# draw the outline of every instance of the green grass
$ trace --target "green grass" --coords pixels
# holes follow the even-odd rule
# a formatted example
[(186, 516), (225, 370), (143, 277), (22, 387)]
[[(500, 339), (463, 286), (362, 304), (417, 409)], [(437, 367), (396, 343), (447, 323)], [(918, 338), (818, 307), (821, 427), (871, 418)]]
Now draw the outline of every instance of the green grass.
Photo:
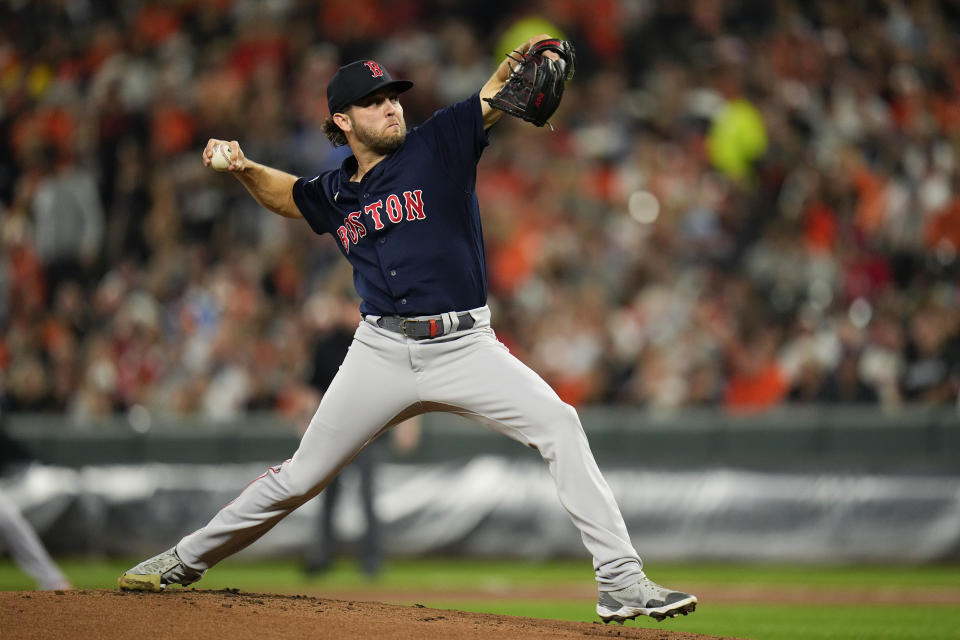
[[(385, 572), (373, 582), (364, 577), (353, 562), (342, 562), (320, 578), (306, 579), (295, 561), (252, 561), (238, 558), (226, 561), (208, 574), (197, 587), (209, 589), (232, 587), (247, 591), (297, 593), (324, 592), (376, 594), (378, 590), (395, 594), (404, 591), (471, 591), (506, 586), (531, 590), (590, 584), (593, 575), (587, 561), (524, 562), (465, 559), (398, 559), (389, 563)], [(960, 604), (897, 607), (872, 604), (825, 607), (799, 604), (737, 603), (712, 603), (705, 599), (694, 615), (661, 623), (646, 619), (626, 625), (762, 640), (898, 639), (953, 640), (960, 636)], [(651, 562), (648, 569), (655, 580), (679, 588), (701, 587), (713, 590), (727, 586), (780, 590), (795, 588), (847, 588), (866, 591), (923, 589), (960, 591), (960, 566), (880, 567), (826, 567), (714, 564), (674, 565)], [(588, 622), (596, 621), (592, 600), (486, 599), (480, 596), (463, 601), (434, 596), (421, 602), (429, 607)], [(139, 559), (93, 561), (86, 559), (60, 558), (60, 565), (78, 588), (113, 588), (119, 574)], [(30, 589), (33, 584), (8, 561), (0, 561), (0, 590)]]
[[(201, 583), (207, 588), (221, 588), (228, 583), (245, 589), (285, 587), (289, 590), (299, 585), (319, 585), (327, 587), (408, 587), (475, 588), (479, 585), (502, 583), (517, 586), (580, 584), (593, 579), (589, 560), (522, 561), (452, 558), (394, 559), (387, 564), (386, 571), (373, 582), (363, 576), (352, 561), (340, 560), (330, 572), (317, 579), (305, 579), (296, 560), (250, 560), (239, 557), (222, 562)], [(684, 584), (789, 587), (845, 587), (871, 589), (920, 587), (930, 589), (945, 588), (960, 589), (960, 565), (908, 566), (834, 566), (704, 563), (698, 564), (669, 564), (650, 562), (646, 568), (654, 580), (679, 586)], [(143, 558), (111, 558), (102, 560), (66, 557), (58, 559), (58, 563), (79, 588), (111, 588), (119, 574)], [(0, 557), (0, 590), (30, 589), (33, 583), (8, 560)]]

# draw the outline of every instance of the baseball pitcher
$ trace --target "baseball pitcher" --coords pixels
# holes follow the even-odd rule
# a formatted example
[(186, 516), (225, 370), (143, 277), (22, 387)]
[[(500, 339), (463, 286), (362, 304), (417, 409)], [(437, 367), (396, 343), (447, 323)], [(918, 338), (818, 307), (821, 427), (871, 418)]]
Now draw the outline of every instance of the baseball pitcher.
[(291, 459), (267, 470), (201, 529), (184, 537), (175, 547), (130, 569), (119, 580), (120, 589), (157, 591), (169, 584), (187, 585), (200, 579), (207, 569), (255, 541), (288, 514), (323, 490), (346, 464), (385, 430), (413, 415), (436, 410), (460, 414), (539, 451), (555, 481), (560, 501), (571, 517), (592, 557), (599, 593), (597, 613), (606, 623), (647, 615), (659, 620), (694, 611), (697, 597), (662, 587), (647, 578), (611, 491), (597, 467), (575, 409), (564, 403), (542, 378), (510, 354), (491, 329), (481, 218), (476, 190), (476, 168), (492, 127), (505, 112), (543, 127), (559, 104), (565, 82), (573, 74), (574, 56), (571, 44), (541, 34), (520, 45), (475, 95), (440, 110), (420, 126), (407, 130), (399, 96), (414, 86), (407, 80), (394, 80), (381, 63), (364, 59), (339, 68), (326, 90), (330, 115), (323, 130), (334, 145), (349, 145), (353, 154), (336, 169), (311, 177), (297, 177), (248, 159), (237, 142), (211, 139), (202, 153), (203, 164), (232, 173), (262, 206), (284, 217), (304, 220), (316, 234), (331, 234), (353, 269), (361, 316), (351, 347)]

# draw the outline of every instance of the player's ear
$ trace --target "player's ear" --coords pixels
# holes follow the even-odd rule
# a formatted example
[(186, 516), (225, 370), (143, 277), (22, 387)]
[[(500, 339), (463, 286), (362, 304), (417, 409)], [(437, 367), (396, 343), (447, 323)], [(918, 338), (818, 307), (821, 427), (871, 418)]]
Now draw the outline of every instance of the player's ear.
[(338, 126), (345, 132), (352, 130), (352, 122), (349, 117), (344, 113), (339, 112), (332, 115), (334, 123)]

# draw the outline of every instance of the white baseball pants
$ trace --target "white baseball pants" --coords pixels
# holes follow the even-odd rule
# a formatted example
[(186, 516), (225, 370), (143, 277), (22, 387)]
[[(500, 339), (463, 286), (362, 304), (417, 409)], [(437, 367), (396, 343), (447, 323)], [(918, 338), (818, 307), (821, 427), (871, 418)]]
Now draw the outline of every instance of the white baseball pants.
[(5, 542), (12, 558), (19, 567), (36, 581), (38, 588), (47, 590), (58, 589), (70, 589), (70, 583), (53, 561), (34, 529), (23, 516), (17, 506), (4, 494), (0, 492), (0, 536)]
[(346, 357), (291, 459), (264, 472), (204, 527), (182, 539), (176, 547), (181, 560), (191, 568), (206, 569), (255, 541), (292, 511), (320, 492), (361, 449), (392, 425), (422, 412), (444, 410), (467, 417), (538, 450), (548, 465), (561, 502), (580, 531), (584, 545), (592, 555), (600, 591), (617, 590), (637, 581), (642, 575), (641, 564), (612, 493), (598, 469), (575, 409), (562, 401), (543, 379), (508, 352), (489, 326), (489, 309), (485, 307), (470, 311), (477, 321), (473, 329), (431, 339), (417, 341), (375, 326), (372, 316), (361, 322)]

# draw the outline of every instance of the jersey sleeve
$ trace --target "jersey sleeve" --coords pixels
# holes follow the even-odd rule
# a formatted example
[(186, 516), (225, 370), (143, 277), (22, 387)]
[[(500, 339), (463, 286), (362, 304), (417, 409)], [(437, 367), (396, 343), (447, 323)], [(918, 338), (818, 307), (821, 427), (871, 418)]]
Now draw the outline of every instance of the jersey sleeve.
[(455, 176), (469, 176), (473, 175), (484, 148), (489, 144), (488, 134), (484, 126), (478, 93), (466, 99), (439, 110), (419, 127), (425, 143), (429, 147), (438, 155), (441, 165)]
[(327, 222), (327, 218), (324, 213), (326, 198), (322, 185), (323, 175), (310, 179), (301, 177), (293, 184), (293, 197), (296, 204), (303, 216), (314, 232), (321, 235), (331, 231)]

